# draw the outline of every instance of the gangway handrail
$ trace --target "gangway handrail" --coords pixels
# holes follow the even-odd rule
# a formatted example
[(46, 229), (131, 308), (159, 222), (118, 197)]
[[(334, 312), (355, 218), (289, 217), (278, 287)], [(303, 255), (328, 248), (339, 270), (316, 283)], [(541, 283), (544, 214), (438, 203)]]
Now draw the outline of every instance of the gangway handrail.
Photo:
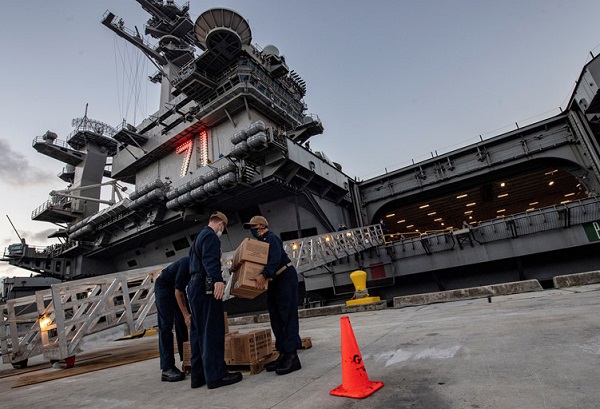
[(382, 227), (380, 224), (377, 224), (368, 226), (332, 232), (314, 236), (286, 241), (283, 243), (284, 249), (290, 258), (298, 273), (302, 273), (321, 266), (333, 261), (385, 243)]
[[(49, 359), (64, 359), (75, 355), (79, 349), (82, 341), (86, 335), (117, 326), (124, 325), (125, 335), (130, 335), (142, 328), (143, 322), (154, 305), (154, 281), (161, 270), (154, 270), (149, 272), (129, 272), (112, 274), (62, 283), (53, 284), (51, 288), (54, 305), (54, 322), (56, 326), (54, 333), (42, 327), (42, 339), (44, 346), (44, 356)], [(60, 299), (60, 303), (55, 302)]]

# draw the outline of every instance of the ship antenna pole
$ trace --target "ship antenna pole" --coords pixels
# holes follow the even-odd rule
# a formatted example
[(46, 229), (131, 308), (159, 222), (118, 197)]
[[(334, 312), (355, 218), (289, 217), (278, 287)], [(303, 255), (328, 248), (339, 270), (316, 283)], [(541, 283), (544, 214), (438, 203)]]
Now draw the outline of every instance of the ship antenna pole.
[(9, 216), (7, 214), (6, 216), (10, 223), (13, 229), (17, 235), (21, 242), (23, 242), (23, 240), (19, 234), (17, 230), (11, 220)]

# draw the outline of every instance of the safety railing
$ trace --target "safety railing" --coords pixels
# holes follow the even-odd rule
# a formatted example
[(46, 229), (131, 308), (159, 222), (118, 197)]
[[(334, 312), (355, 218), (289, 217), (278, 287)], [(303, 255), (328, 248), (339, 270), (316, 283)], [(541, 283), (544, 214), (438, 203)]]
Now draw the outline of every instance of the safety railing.
[(323, 234), (295, 240), (291, 240), (284, 242), (284, 249), (299, 273), (307, 271), (344, 257), (349, 256), (372, 247), (384, 244), (384, 236), (381, 225), (378, 224), (364, 227)]
[[(161, 270), (157, 270), (147, 273), (120, 273), (51, 285), (52, 298), (55, 302), (53, 310), (48, 312), (40, 319), (44, 357), (48, 359), (64, 359), (75, 355), (79, 349), (81, 343), (86, 335), (94, 333), (117, 326), (124, 325), (126, 335), (130, 335), (142, 329), (144, 321), (150, 312), (154, 310), (154, 281)], [(45, 324), (44, 318), (49, 318)]]
[(85, 336), (118, 326), (124, 327), (124, 335), (131, 335), (143, 329), (147, 318), (156, 313), (154, 301), (154, 282), (161, 270), (143, 270), (112, 274), (85, 279), (53, 284), (49, 290), (38, 291), (35, 295), (9, 300), (5, 306), (1, 306), (3, 320), (0, 324), (0, 351), (4, 362), (16, 364), (25, 363), (29, 357), (43, 353), (44, 358), (51, 360), (61, 360), (74, 357), (80, 349)]
[(10, 363), (17, 367), (26, 366), (28, 358), (43, 353), (39, 321), (40, 316), (39, 309), (45, 310), (51, 303), (51, 294), (50, 290), (42, 290), (33, 295), (10, 300), (4, 305), (0, 306), (2, 313), (2, 321), (0, 324), (0, 351), (3, 363)]

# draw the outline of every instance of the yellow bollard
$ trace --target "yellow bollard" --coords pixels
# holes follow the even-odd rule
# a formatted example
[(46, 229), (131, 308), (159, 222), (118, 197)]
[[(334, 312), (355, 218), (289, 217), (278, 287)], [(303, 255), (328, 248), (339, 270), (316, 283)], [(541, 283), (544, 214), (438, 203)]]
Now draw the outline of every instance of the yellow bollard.
[[(367, 272), (360, 270), (356, 270), (350, 274), (350, 278), (355, 286), (355, 296), (350, 300), (346, 301), (346, 306), (351, 306), (367, 304), (381, 301), (379, 296), (370, 297), (366, 291), (366, 286)], [(360, 291), (364, 292), (364, 296), (359, 297), (358, 299)]]
[(355, 291), (359, 291), (364, 290), (366, 289), (366, 285), (367, 273), (364, 271), (360, 270), (356, 270), (350, 274), (350, 278), (352, 281), (355, 287)]

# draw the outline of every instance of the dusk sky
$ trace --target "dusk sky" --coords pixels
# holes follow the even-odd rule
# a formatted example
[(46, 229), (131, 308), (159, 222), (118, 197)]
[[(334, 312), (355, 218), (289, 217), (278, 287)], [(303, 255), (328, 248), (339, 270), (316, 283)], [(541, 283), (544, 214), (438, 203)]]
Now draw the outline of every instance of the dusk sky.
[[(600, 51), (599, 1), (595, 0), (411, 1), (304, 0), (298, 3), (270, 0), (212, 1), (190, 1), (191, 20), (211, 7), (233, 8), (250, 22), (253, 44), (277, 46), (289, 65), (306, 81), (308, 113), (319, 115), (326, 131), (310, 140), (312, 151), (323, 151), (331, 160), (342, 164), (344, 173), (363, 180), (454, 149), (485, 139), (555, 115), (565, 108), (583, 66)], [(28, 243), (41, 246), (55, 243), (45, 237), (57, 228), (52, 224), (31, 221), (31, 212), (47, 200), (49, 191), (67, 188), (57, 176), (65, 164), (35, 152), (31, 140), (51, 129), (63, 141), (72, 130), (71, 119), (83, 116), (88, 103), (88, 117), (116, 126), (124, 119), (135, 124), (158, 109), (158, 86), (146, 80), (157, 70), (144, 55), (99, 23), (107, 9), (124, 19), (126, 27), (142, 32), (149, 16), (135, 0), (22, 0), (1, 2), (0, 35), (4, 42), (0, 71), (0, 188), (4, 191), (0, 217), (0, 247), (19, 241), (6, 216), (7, 214)], [(30, 273), (1, 263), (0, 276), (27, 275)]]

